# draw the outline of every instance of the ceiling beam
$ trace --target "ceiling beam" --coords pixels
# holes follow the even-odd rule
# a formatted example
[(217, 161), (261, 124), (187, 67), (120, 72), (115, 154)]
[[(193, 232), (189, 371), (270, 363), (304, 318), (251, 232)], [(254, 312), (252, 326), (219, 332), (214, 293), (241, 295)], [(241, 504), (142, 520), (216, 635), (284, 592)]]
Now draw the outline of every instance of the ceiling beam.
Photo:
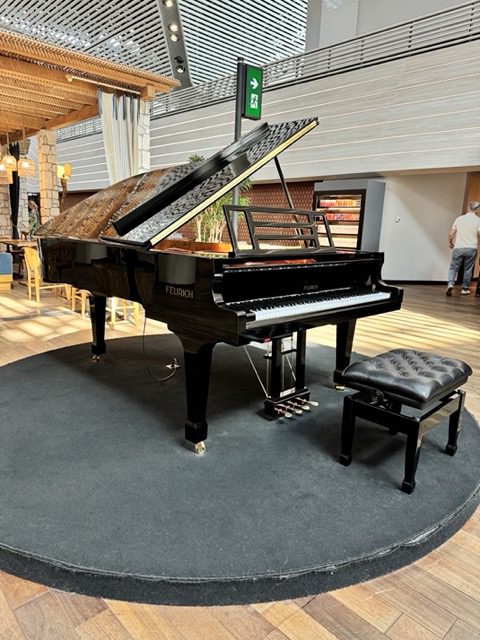
[[(11, 143), (19, 141), (23, 139), (23, 137), (27, 138), (36, 134), (39, 131), (35, 129), (25, 129), (24, 132), (17, 129), (10, 129), (9, 132), (9, 142)], [(6, 135), (0, 135), (0, 144), (6, 144)]]
[(81, 95), (70, 92), (66, 98), (58, 93), (60, 92), (54, 87), (35, 83), (34, 79), (29, 80), (3, 75), (0, 70), (0, 81), (3, 89), (15, 90), (26, 98), (34, 100), (40, 100), (42, 103), (45, 99), (51, 104), (60, 104), (67, 103), (69, 107), (76, 108), (88, 104), (93, 104), (97, 101), (96, 94), (87, 95), (85, 93)]
[(0, 122), (5, 122), (9, 132), (14, 132), (9, 135), (10, 142), (20, 141), (23, 137), (22, 127), (26, 127), (25, 134), (26, 138), (33, 135), (43, 128), (48, 129), (57, 129), (72, 124), (96, 117), (99, 114), (98, 109), (98, 105), (92, 105), (54, 118), (46, 121), (38, 118), (27, 118), (28, 122), (16, 120), (13, 116), (9, 122), (6, 118), (9, 114), (0, 111)]
[(45, 123), (45, 118), (19, 114), (20, 115), (14, 114), (8, 111), (0, 111), (0, 122), (2, 123), (2, 127), (6, 127), (10, 130), (17, 129), (21, 130), (23, 127), (38, 130), (44, 127)]
[(57, 113), (62, 113), (69, 110), (76, 110), (81, 107), (93, 104), (97, 101), (89, 98), (88, 102), (65, 99), (58, 95), (48, 95), (40, 90), (33, 91), (17, 84), (16, 86), (9, 86), (0, 79), (2, 90), (2, 101), (6, 99), (12, 99), (26, 101), (31, 104), (33, 108), (59, 109)]
[(1, 98), (1, 107), (4, 109), (8, 108), (11, 113), (36, 116), (46, 118), (50, 118), (67, 113), (69, 110), (66, 106), (62, 107), (57, 107), (45, 104), (37, 103), (37, 105), (28, 100), (22, 99), (16, 96), (12, 97), (4, 94)]
[(56, 129), (71, 124), (93, 118), (99, 115), (98, 104), (88, 106), (78, 110), (52, 119), (47, 121), (45, 127), (47, 129)]
[(79, 95), (96, 96), (96, 86), (80, 80), (73, 83), (67, 80), (66, 73), (29, 62), (22, 61), (9, 58), (0, 54), (0, 80), (2, 76), (13, 77), (20, 79), (35, 80), (37, 84), (54, 85), (59, 87), (65, 92)]
[(155, 96), (156, 91), (154, 87), (150, 85), (145, 86), (140, 92), (139, 98), (142, 100), (152, 100)]

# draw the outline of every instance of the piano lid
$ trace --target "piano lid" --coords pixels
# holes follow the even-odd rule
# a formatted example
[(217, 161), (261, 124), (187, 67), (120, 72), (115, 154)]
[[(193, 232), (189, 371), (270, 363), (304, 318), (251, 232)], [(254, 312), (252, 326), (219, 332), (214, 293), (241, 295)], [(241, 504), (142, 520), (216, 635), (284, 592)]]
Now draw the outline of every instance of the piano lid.
[(98, 240), (120, 243), (126, 246), (143, 246), (149, 248), (172, 233), (242, 182), (318, 124), (316, 117), (271, 125), (262, 124), (199, 165), (191, 163), (164, 170), (155, 170), (125, 179), (89, 197), (48, 222), (36, 231), (36, 235)]

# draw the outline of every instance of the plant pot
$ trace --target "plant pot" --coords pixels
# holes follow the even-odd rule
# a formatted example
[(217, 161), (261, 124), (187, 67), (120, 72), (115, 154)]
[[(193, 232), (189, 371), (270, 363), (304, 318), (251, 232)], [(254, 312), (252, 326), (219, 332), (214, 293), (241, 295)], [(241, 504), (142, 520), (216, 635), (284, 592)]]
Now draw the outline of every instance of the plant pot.
[(155, 248), (159, 250), (173, 248), (177, 248), (192, 251), (200, 251), (218, 253), (227, 253), (232, 250), (231, 244), (227, 242), (204, 242), (185, 240), (170, 240), (166, 239), (157, 244)]

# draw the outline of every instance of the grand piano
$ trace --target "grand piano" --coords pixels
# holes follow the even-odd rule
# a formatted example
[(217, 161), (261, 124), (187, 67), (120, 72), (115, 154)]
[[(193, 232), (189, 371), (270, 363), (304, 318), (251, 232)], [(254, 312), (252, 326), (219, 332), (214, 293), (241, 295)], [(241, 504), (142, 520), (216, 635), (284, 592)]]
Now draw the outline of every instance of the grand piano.
[[(237, 346), (252, 343), (268, 343), (269, 376), (264, 409), (271, 416), (291, 416), (314, 404), (305, 385), (306, 330), (325, 324), (337, 325), (335, 383), (342, 384), (341, 372), (350, 362), (356, 319), (400, 308), (403, 291), (381, 280), (382, 254), (334, 247), (326, 218), (319, 222), (312, 212), (293, 208), (277, 155), (318, 125), (314, 118), (257, 127), (201, 164), (191, 163), (130, 177), (95, 194), (46, 223), (37, 231), (45, 281), (63, 283), (90, 291), (90, 312), (93, 336), (92, 354), (96, 359), (106, 352), (105, 333), (106, 297), (116, 296), (141, 303), (147, 317), (164, 322), (183, 345), (186, 388), (186, 410), (185, 439), (200, 453), (207, 437), (207, 402), (213, 346), (221, 342)], [(180, 237), (187, 237), (195, 218), (272, 159), (276, 163), (289, 208), (224, 206), (231, 250), (223, 253), (186, 249)], [(285, 384), (285, 361), (293, 365), (291, 387)]]

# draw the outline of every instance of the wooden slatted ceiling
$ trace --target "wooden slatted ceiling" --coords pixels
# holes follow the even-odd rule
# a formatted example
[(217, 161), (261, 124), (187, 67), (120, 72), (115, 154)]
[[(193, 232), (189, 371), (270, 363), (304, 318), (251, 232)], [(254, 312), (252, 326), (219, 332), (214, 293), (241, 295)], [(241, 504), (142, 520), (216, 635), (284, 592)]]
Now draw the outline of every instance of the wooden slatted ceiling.
[(68, 50), (0, 29), (0, 142), (9, 133), (11, 142), (20, 139), (25, 131), (26, 135), (31, 135), (42, 128), (53, 129), (98, 115), (97, 88), (112, 86), (125, 93), (134, 93), (144, 99), (150, 99), (158, 92), (166, 92), (178, 85), (176, 80), (147, 71), (100, 59), (89, 55)]

